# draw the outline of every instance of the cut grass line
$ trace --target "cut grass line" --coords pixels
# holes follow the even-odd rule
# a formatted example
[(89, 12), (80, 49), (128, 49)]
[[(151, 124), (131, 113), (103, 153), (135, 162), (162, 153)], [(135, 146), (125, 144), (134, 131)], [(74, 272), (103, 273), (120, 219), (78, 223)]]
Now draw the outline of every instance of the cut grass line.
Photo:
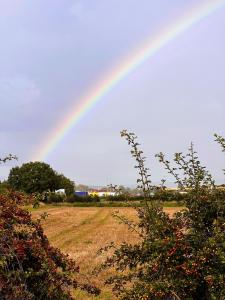
[[(79, 233), (80, 234), (76, 234), (73, 238), (73, 236), (68, 234), (68, 238), (70, 239), (66, 239), (65, 242), (61, 244), (62, 249), (68, 248), (71, 244), (76, 245), (74, 244), (79, 244), (79, 242), (83, 242), (86, 236), (91, 236), (91, 234), (104, 224), (106, 223), (110, 215), (108, 212), (103, 218), (97, 219), (96, 216), (97, 214), (94, 215), (89, 222), (84, 225), (80, 228)], [(90, 226), (84, 226), (86, 225), (92, 225)], [(92, 220), (92, 224), (91, 222)], [(96, 221), (96, 225), (95, 223)]]
[[(49, 217), (43, 222), (44, 231), (52, 244), (60, 249), (63, 253), (67, 253), (70, 257), (74, 259), (80, 267), (80, 274), (90, 279), (95, 284), (102, 289), (102, 294), (96, 297), (87, 294), (83, 291), (75, 290), (73, 292), (74, 299), (79, 300), (116, 300), (115, 296), (111, 292), (109, 287), (104, 286), (105, 280), (111, 275), (115, 274), (113, 270), (111, 269), (100, 272), (93, 279), (92, 273), (93, 269), (103, 263), (108, 253), (103, 253), (103, 255), (96, 255), (99, 249), (112, 242), (119, 246), (124, 241), (131, 244), (136, 243), (138, 239), (136, 235), (130, 231), (125, 224), (119, 224), (117, 219), (112, 217), (112, 212), (118, 210), (121, 214), (126, 216), (129, 220), (137, 220), (137, 213), (135, 209), (131, 208), (120, 208), (116, 209), (112, 208), (83, 207), (55, 206), (42, 206), (40, 209), (32, 211), (33, 218), (37, 220), (43, 212), (49, 213)], [(172, 207), (168, 207), (163, 210), (171, 216), (176, 212), (182, 209), (181, 207), (174, 208)], [(58, 238), (53, 241), (53, 240), (58, 234)]]
[[(83, 226), (93, 223), (95, 219), (99, 217), (102, 213), (102, 210), (98, 210), (93, 216), (87, 217), (78, 224), (74, 224), (68, 225), (63, 229), (58, 232), (51, 237), (51, 241), (54, 242), (62, 237), (69, 237), (76, 229), (76, 232), (81, 231)], [(71, 218), (71, 223), (73, 220), (71, 216)], [(69, 216), (68, 218), (70, 218)]]

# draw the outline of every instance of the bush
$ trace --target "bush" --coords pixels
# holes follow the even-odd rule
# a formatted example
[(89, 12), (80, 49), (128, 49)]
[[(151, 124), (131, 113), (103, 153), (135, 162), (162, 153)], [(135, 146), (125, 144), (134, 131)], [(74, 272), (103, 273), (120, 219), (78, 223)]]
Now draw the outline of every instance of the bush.
[(164, 190), (156, 192), (152, 198), (153, 200), (164, 201), (172, 201), (181, 202), (185, 200), (187, 196), (188, 192), (182, 193), (179, 191), (171, 191)]
[(22, 195), (14, 192), (10, 192), (6, 195), (0, 195), (0, 299), (5, 300), (27, 300), (31, 299), (48, 300), (73, 299), (70, 292), (72, 288), (80, 288), (94, 294), (98, 294), (99, 290), (93, 286), (85, 283), (80, 283), (77, 279), (79, 268), (73, 260), (69, 259), (67, 255), (62, 254), (60, 250), (51, 246), (47, 238), (44, 234), (41, 226), (40, 221), (33, 221), (29, 212), (24, 210), (19, 206), (25, 204), (31, 200), (26, 198)]
[[(133, 245), (124, 243), (114, 251), (113, 256), (108, 257), (103, 267), (116, 267), (117, 274), (108, 278), (107, 283), (113, 285), (113, 290), (124, 300), (133, 300), (140, 299), (153, 300), (162, 299), (166, 300), (185, 299), (196, 300), (225, 299), (225, 192), (216, 188), (212, 177), (201, 164), (192, 144), (187, 154), (175, 153), (174, 160), (175, 166), (172, 166), (162, 153), (157, 154), (158, 159), (165, 167), (169, 173), (173, 175), (180, 189), (188, 192), (184, 198), (185, 209), (177, 213), (171, 218), (163, 210), (159, 200), (146, 201), (150, 198), (151, 193), (154, 188), (151, 184), (150, 176), (144, 164), (145, 160), (133, 134), (123, 130), (122, 134), (132, 147), (131, 153), (136, 160), (140, 178), (137, 182), (145, 197), (143, 208), (137, 208), (139, 219), (137, 223), (132, 222), (124, 217), (118, 216), (122, 220), (134, 231), (139, 235), (139, 242)], [(216, 137), (225, 152), (225, 139)]]
[(97, 196), (79, 196), (74, 194), (74, 195), (67, 196), (65, 200), (66, 202), (73, 203), (77, 202), (84, 203), (88, 203), (92, 202), (93, 203), (100, 202), (100, 198), (96, 195)]
[(114, 196), (110, 195), (103, 198), (103, 199), (110, 202), (122, 202), (127, 201), (129, 200), (130, 202), (130, 197), (124, 194), (119, 194)]
[(46, 201), (44, 202), (49, 203), (60, 203), (65, 201), (65, 196), (61, 194), (57, 193), (53, 193), (55, 192), (51, 193), (46, 193)]

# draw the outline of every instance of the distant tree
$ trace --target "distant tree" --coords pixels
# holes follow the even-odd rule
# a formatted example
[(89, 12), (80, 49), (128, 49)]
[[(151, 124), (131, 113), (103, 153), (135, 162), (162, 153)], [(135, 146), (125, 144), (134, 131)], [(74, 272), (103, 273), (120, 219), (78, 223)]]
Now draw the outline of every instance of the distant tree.
[(60, 181), (57, 173), (47, 164), (43, 162), (31, 162), (23, 164), (21, 167), (15, 167), (11, 169), (8, 178), (8, 182), (13, 189), (18, 190), (24, 191), (27, 193), (34, 193), (38, 192), (41, 193), (48, 190), (53, 191), (60, 188)]
[[(44, 215), (37, 221), (33, 220), (30, 213), (22, 208), (22, 205), (29, 203), (33, 201), (32, 197), (26, 196), (22, 193), (13, 191), (8, 191), (8, 193), (0, 194), (0, 299), (3, 300), (64, 300), (70, 300), (74, 299), (71, 294), (73, 288), (79, 288), (95, 295), (99, 294), (99, 289), (84, 280), (79, 274), (79, 266), (71, 259), (49, 243), (41, 225), (41, 221), (44, 217)], [(0, 163), (7, 161), (0, 159)]]
[(66, 177), (62, 174), (58, 174), (58, 182), (59, 180), (58, 184), (59, 188), (65, 189), (65, 192), (67, 196), (74, 194), (75, 186), (74, 182), (70, 180), (70, 179)]

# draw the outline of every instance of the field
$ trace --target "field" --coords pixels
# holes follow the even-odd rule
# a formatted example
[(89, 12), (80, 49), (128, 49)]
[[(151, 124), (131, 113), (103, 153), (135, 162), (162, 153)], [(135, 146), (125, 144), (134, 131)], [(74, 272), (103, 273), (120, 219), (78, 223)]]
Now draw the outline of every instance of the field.
[[(120, 221), (111, 215), (117, 210), (115, 208), (101, 207), (42, 207), (32, 212), (33, 217), (37, 218), (46, 211), (48, 213), (48, 217), (42, 223), (46, 234), (53, 245), (59, 248), (65, 253), (69, 254), (70, 257), (76, 260), (80, 267), (80, 272), (85, 280), (91, 275), (91, 271), (102, 262), (104, 261), (106, 254), (100, 256), (96, 253), (100, 248), (113, 241), (117, 244), (119, 244), (125, 241), (132, 243), (137, 239), (134, 233), (130, 232), (126, 225), (118, 223)], [(108, 270), (101, 273), (97, 276), (92, 276), (91, 282), (93, 282), (102, 289), (102, 294), (97, 297), (92, 297), (81, 291), (75, 291), (74, 295), (76, 299), (81, 300), (97, 299), (105, 300), (114, 299), (114, 297), (108, 288), (103, 285), (104, 281), (112, 270)], [(120, 214), (122, 214), (131, 219), (137, 218), (135, 210), (131, 208), (119, 208), (118, 210)], [(171, 208), (164, 208), (171, 215), (176, 211), (180, 210), (182, 208)]]

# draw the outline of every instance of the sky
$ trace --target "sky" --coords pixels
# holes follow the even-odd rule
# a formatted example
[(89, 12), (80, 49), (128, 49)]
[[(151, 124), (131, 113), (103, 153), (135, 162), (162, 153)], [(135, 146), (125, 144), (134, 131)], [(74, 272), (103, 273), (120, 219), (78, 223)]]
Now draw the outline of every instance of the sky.
[[(65, 118), (75, 104), (79, 104), (87, 93), (93, 89), (118, 65), (124, 61), (147, 41), (151, 41), (162, 29), (166, 28), (186, 12), (206, 1), (198, 0), (157, 0), (107, 0), (0, 0), (0, 99), (1, 107), (0, 120), (1, 158), (10, 153), (18, 156), (18, 161), (8, 163), (0, 166), (0, 180), (6, 179), (11, 168), (33, 160), (34, 154), (41, 150), (49, 135)], [(172, 41), (123, 79), (92, 108), (60, 141), (44, 159), (52, 168), (76, 182), (93, 186), (111, 184), (120, 184), (132, 186), (136, 184), (137, 172), (126, 141), (120, 137), (120, 131), (126, 129), (136, 134), (146, 157), (146, 166), (150, 168), (153, 182), (159, 182), (161, 178), (168, 178), (168, 186), (174, 181), (157, 161), (154, 155), (162, 150), (171, 160), (174, 152), (185, 152), (189, 145), (193, 142), (202, 162), (210, 171), (218, 183), (224, 183), (224, 157), (214, 140), (213, 133), (225, 136), (225, 6), (191, 27)]]

